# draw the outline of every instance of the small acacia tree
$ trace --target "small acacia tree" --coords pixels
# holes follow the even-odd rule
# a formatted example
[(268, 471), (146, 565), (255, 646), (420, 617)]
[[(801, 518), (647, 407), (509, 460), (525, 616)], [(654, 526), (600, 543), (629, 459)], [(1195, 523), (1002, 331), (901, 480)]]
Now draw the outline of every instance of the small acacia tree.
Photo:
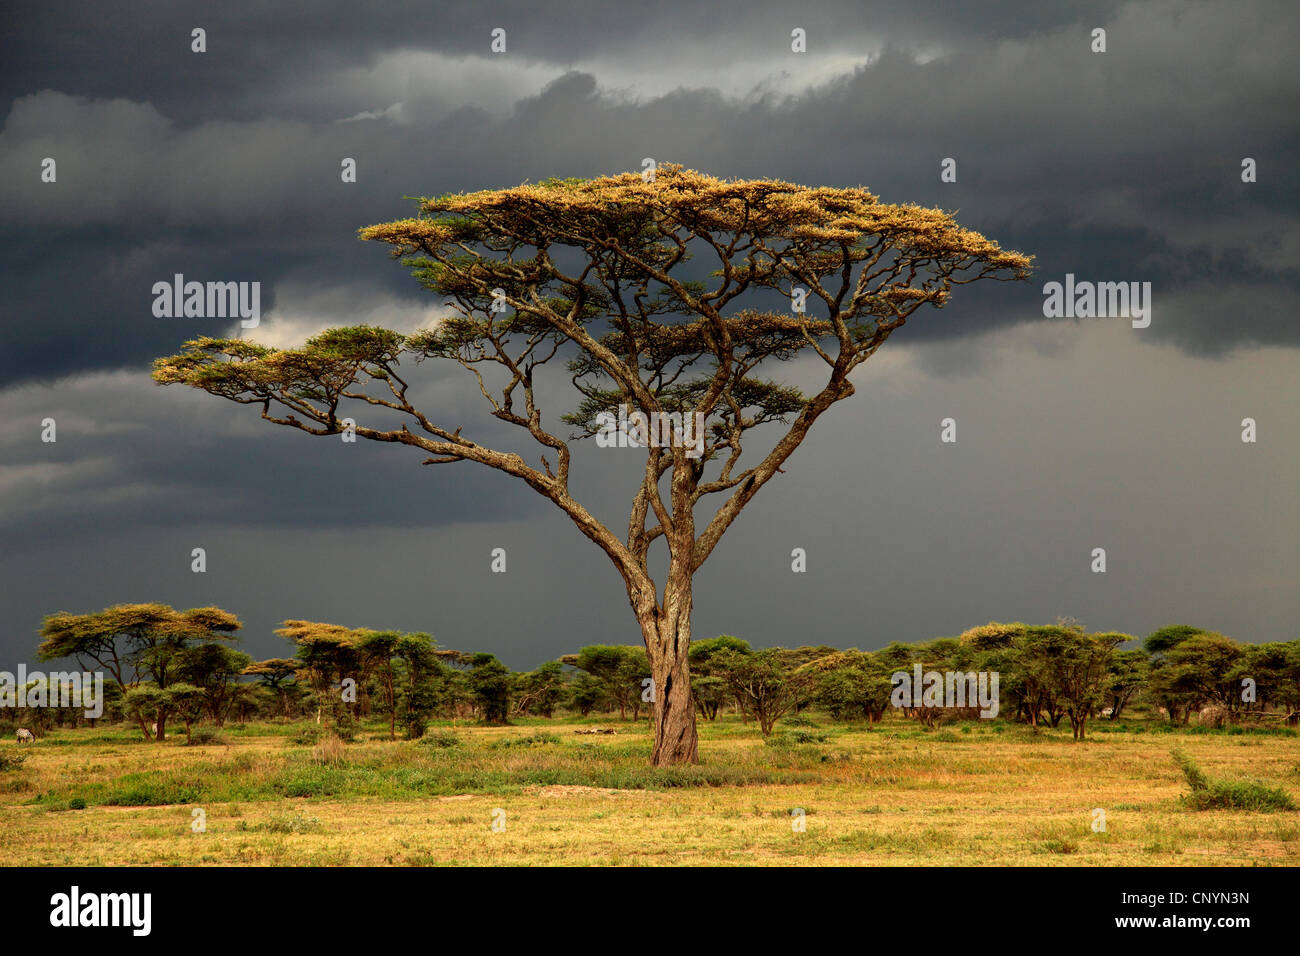
[(574, 667), (590, 675), (600, 682), (608, 699), (617, 704), (621, 719), (626, 719), (629, 707), (633, 710), (633, 720), (638, 718), (642, 701), (643, 689), (642, 680), (646, 673), (646, 656), (640, 647), (612, 645), (592, 645), (582, 648), (579, 653), (562, 657), (560, 663)]
[(718, 651), (713, 660), (730, 689), (743, 713), (754, 716), (764, 737), (771, 734), (778, 719), (796, 711), (802, 699), (809, 695), (815, 683), (816, 670), (807, 664), (798, 650), (772, 648), (744, 653), (730, 649)]
[[(965, 228), (943, 211), (884, 203), (865, 188), (806, 187), (774, 180), (726, 181), (664, 163), (648, 182), (640, 174), (561, 180), (421, 200), (420, 216), (362, 229), (361, 238), (385, 242), (456, 315), (411, 336), (368, 326), (330, 330), (297, 349), (275, 349), (238, 339), (200, 338), (154, 366), (159, 384), (184, 383), (236, 402), (260, 406), (266, 420), (322, 436), (344, 432), (343, 405), (358, 437), (419, 448), (428, 464), (472, 461), (516, 477), (557, 506), (608, 556), (622, 577), (645, 644), (655, 685), (653, 763), (664, 765), (697, 760), (697, 738), (688, 663), (694, 576), (744, 507), (777, 473), (826, 410), (855, 392), (849, 376), (923, 305), (944, 306), (954, 286), (985, 278), (1026, 279), (1031, 260)], [(543, 421), (536, 386), (541, 368), (562, 353), (582, 401), (564, 420), (579, 430), (570, 439), (596, 435), (623, 405), (631, 415), (702, 417), (701, 439), (648, 443), (624, 536), (597, 520), (570, 492), (571, 444)], [(485, 447), (458, 423), (439, 420), (412, 402), (403, 360), (445, 359), (467, 368), (496, 418), (516, 427), (535, 447), (526, 455)], [(760, 367), (803, 354), (821, 363), (825, 383), (812, 395), (760, 376)], [(782, 426), (771, 448), (742, 466), (746, 432), (769, 423)], [(667, 548), (667, 572), (661, 587), (650, 572), (650, 548), (658, 540)], [(788, 296), (790, 312), (758, 311), (754, 303)]]
[(298, 674), (307, 677), (313, 690), (316, 704), (316, 723), (320, 725), (327, 712), (332, 721), (335, 733), (342, 737), (350, 737), (355, 718), (354, 703), (343, 700), (343, 693), (334, 693), (334, 687), (350, 677), (359, 687), (365, 684), (363, 669), (365, 659), (358, 642), (361, 631), (334, 624), (287, 619), (275, 633), (296, 644), (299, 664)]
[[(235, 615), (213, 606), (180, 611), (159, 603), (117, 605), (89, 614), (55, 613), (44, 618), (38, 655), (42, 661), (72, 656), (83, 670), (89, 670), (88, 660), (105, 669), (125, 696), (149, 680), (161, 693), (135, 697), (138, 705), (128, 710), (147, 739), (164, 740), (169, 706), (166, 688), (177, 681), (187, 650), (197, 643), (219, 640), (236, 640), (235, 634), (242, 626)], [(156, 723), (156, 731), (151, 731), (150, 723)]]
[(243, 674), (256, 677), (275, 697), (279, 704), (282, 717), (289, 718), (290, 686), (300, 667), (299, 661), (282, 658), (273, 658), (267, 660), (255, 662), (244, 669)]

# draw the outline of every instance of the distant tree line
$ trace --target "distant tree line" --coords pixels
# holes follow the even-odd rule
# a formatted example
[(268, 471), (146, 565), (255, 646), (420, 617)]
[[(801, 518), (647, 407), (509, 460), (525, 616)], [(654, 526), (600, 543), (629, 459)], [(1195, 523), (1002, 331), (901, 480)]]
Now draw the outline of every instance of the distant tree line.
[[(311, 720), (348, 739), (361, 721), (383, 720), (390, 737), (420, 738), (431, 719), (506, 724), (513, 718), (601, 714), (636, 721), (651, 714), (654, 689), (647, 654), (642, 646), (592, 645), (526, 672), (512, 672), (492, 654), (441, 649), (430, 635), (288, 619), (276, 632), (293, 646), (293, 655), (259, 661), (230, 646), (241, 626), (233, 614), (213, 607), (177, 611), (162, 604), (136, 604), (80, 615), (61, 613), (45, 618), (38, 655), (43, 660), (73, 658), (81, 668), (107, 674), (104, 720), (134, 722), (146, 738), (161, 740), (177, 721), (188, 735), (199, 721), (219, 727), (234, 719)], [(891, 709), (928, 725), (980, 714), (973, 698), (954, 708), (941, 692), (899, 699), (897, 673), (948, 679), (997, 673), (998, 716), (1036, 728), (1066, 725), (1082, 740), (1092, 719), (1116, 720), (1140, 708), (1178, 725), (1252, 721), (1300, 723), (1300, 641), (1254, 645), (1186, 625), (1163, 627), (1143, 639), (1117, 632), (1091, 633), (1071, 619), (1044, 626), (990, 623), (952, 637), (911, 644), (895, 642), (875, 651), (816, 646), (758, 649), (730, 634), (693, 642), (689, 653), (694, 706), (706, 721), (734, 712), (769, 735), (778, 720), (813, 706), (837, 721), (875, 724)], [(21, 710), (21, 721), (36, 732), (88, 722), (79, 707)], [(15, 720), (20, 712), (0, 710), (0, 719)]]

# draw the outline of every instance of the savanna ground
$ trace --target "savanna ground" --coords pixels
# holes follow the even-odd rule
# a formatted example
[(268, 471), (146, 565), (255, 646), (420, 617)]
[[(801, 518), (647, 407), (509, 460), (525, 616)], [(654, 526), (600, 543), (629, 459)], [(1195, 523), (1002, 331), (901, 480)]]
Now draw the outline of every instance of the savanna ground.
[[(332, 748), (300, 741), (305, 724), (250, 723), (221, 730), (222, 743), (186, 747), (182, 734), (153, 745), (128, 726), (59, 730), (22, 749), (27, 762), (0, 773), (0, 840), (7, 865), (489, 865), (508, 864), (693, 865), (1300, 865), (1300, 812), (1189, 809), (1180, 799), (1190, 790), (1170, 751), (1181, 748), (1212, 778), (1255, 781), (1283, 788), (1300, 803), (1300, 736), (1294, 731), (1171, 731), (1157, 721), (1099, 722), (1086, 742), (1073, 744), (1067, 731), (1038, 732), (1002, 721), (960, 723), (929, 729), (893, 716), (870, 731), (809, 714), (780, 724), (773, 743), (734, 716), (701, 723), (700, 766), (658, 769), (647, 766), (651, 735), (645, 723), (590, 719), (522, 720), (507, 728), (435, 724), (424, 741), (387, 741), (378, 725), (366, 726), (356, 743)], [(1094, 807), (1105, 810), (1106, 832), (1093, 832)], [(805, 812), (806, 832), (794, 832), (791, 810)], [(596, 725), (618, 731), (609, 736), (574, 733)], [(196, 807), (205, 813), (206, 832), (193, 832)], [(503, 833), (491, 828), (497, 810), (505, 811)], [(5, 757), (19, 749), (11, 737), (0, 745)]]

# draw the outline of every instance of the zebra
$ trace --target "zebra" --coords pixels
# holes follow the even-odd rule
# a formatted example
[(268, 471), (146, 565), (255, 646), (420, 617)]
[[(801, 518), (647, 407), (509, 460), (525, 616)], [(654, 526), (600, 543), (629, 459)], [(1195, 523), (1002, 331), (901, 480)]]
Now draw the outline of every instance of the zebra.
[(17, 731), (17, 743), (21, 744), (26, 743), (34, 743), (35, 737), (29, 729), (23, 728), (19, 728)]

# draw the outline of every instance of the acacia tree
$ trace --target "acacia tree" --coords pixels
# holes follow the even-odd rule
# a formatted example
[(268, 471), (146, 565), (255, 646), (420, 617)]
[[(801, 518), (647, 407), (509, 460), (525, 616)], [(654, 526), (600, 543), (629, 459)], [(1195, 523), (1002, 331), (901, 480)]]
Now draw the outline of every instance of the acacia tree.
[(771, 734), (778, 719), (797, 710), (801, 700), (809, 694), (814, 685), (817, 672), (798, 650), (772, 648), (745, 653), (730, 649), (719, 651), (713, 658), (742, 710), (755, 718), (764, 737)]
[(893, 687), (890, 670), (873, 654), (852, 649), (832, 654), (812, 663), (811, 668), (817, 675), (817, 700), (837, 720), (848, 720), (866, 719), (869, 729), (880, 721), (889, 706)]
[[(366, 326), (329, 330), (296, 349), (275, 349), (238, 339), (199, 338), (154, 365), (159, 384), (184, 383), (236, 402), (261, 406), (263, 419), (321, 436), (343, 433), (419, 448), (428, 464), (472, 461), (516, 477), (557, 506), (608, 556), (622, 578), (648, 653), (655, 687), (653, 763), (663, 765), (696, 761), (697, 741), (688, 665), (694, 576), (741, 511), (776, 474), (827, 409), (855, 392), (849, 376), (923, 305), (944, 306), (955, 284), (1027, 278), (1031, 260), (959, 225), (943, 211), (882, 203), (865, 188), (806, 187), (773, 180), (726, 181), (664, 163), (649, 181), (634, 173), (584, 180), (566, 179), (422, 200), (419, 216), (361, 229), (361, 238), (384, 242), (455, 314), (412, 336)], [(615, 534), (570, 493), (571, 441), (599, 433), (622, 405), (633, 415), (702, 415), (702, 439), (646, 443), (644, 471), (633, 494), (626, 535)], [(455, 361), (472, 373), (492, 415), (532, 441), (527, 455), (481, 445), (458, 422), (437, 420), (412, 402), (401, 359)], [(541, 368), (562, 354), (582, 401), (564, 420), (579, 430), (566, 440), (543, 420), (536, 387)], [(803, 353), (821, 363), (825, 383), (813, 395), (759, 376), (760, 368)], [(741, 463), (746, 432), (767, 424), (780, 425), (780, 436), (768, 450)], [(658, 540), (667, 548), (667, 571), (661, 587), (650, 571), (650, 548)], [(751, 306), (780, 296), (790, 303), (790, 312), (759, 311)]]
[(711, 721), (716, 719), (719, 709), (729, 701), (734, 699), (719, 662), (713, 659), (722, 652), (730, 650), (740, 654), (750, 653), (752, 649), (747, 641), (734, 636), (724, 634), (714, 638), (693, 641), (689, 652), (693, 694), (696, 705), (702, 715)]
[(293, 659), (274, 658), (253, 663), (244, 669), (243, 674), (256, 677), (272, 693), (281, 705), (281, 715), (286, 718), (289, 716), (289, 699), (288, 684), (296, 675), (300, 666), (299, 662)]
[(513, 708), (514, 713), (520, 715), (536, 712), (541, 716), (549, 718), (553, 715), (555, 708), (564, 697), (565, 683), (562, 663), (558, 661), (552, 661), (541, 664), (536, 670), (516, 675), (515, 682)]
[[(89, 670), (87, 659), (107, 671), (124, 694), (140, 688), (145, 679), (151, 681), (161, 693), (152, 696), (153, 720), (145, 720), (145, 709), (137, 707), (132, 711), (146, 739), (164, 740), (169, 706), (165, 688), (176, 681), (185, 651), (195, 643), (236, 639), (234, 633), (243, 627), (234, 614), (212, 606), (179, 611), (160, 603), (115, 605), (98, 612), (77, 615), (62, 611), (45, 617), (40, 633), (43, 640), (37, 652), (41, 661), (73, 656), (83, 670)], [(151, 733), (150, 723), (157, 725)]]
[(316, 699), (316, 723), (321, 724), (327, 702), (335, 731), (341, 736), (351, 736), (355, 714), (351, 708), (344, 706), (343, 694), (332, 694), (332, 687), (351, 677), (359, 688), (366, 682), (362, 666), (367, 662), (358, 643), (364, 631), (326, 623), (287, 619), (275, 633), (293, 642), (297, 647), (297, 658), (300, 662), (298, 673), (308, 677)]
[(222, 727), (240, 685), (238, 678), (253, 662), (252, 656), (219, 644), (210, 642), (187, 648), (178, 655), (176, 673), (179, 679), (200, 689), (201, 708), (218, 728)]
[(646, 673), (646, 657), (641, 648), (633, 646), (603, 645), (584, 646), (577, 655), (564, 655), (559, 662), (574, 667), (590, 675), (600, 682), (607, 697), (618, 705), (621, 719), (626, 719), (628, 709), (633, 708), (633, 721), (638, 720), (643, 694), (642, 677), (653, 675)]
[(1110, 679), (1110, 666), (1116, 646), (1132, 638), (1128, 635), (1115, 633), (1086, 634), (1081, 626), (1057, 626), (1034, 629), (1038, 636), (1034, 649), (1035, 661), (1040, 672), (1045, 674), (1069, 718), (1074, 741), (1085, 739), (1087, 722), (1104, 698)]
[(1109, 669), (1110, 678), (1107, 685), (1107, 696), (1110, 702), (1109, 719), (1113, 721), (1119, 719), (1122, 713), (1137, 693), (1141, 691), (1147, 682), (1150, 666), (1149, 655), (1142, 647), (1117, 652), (1112, 659)]
[(503, 725), (509, 722), (511, 691), (511, 676), (509, 670), (491, 653), (474, 653), (466, 658), (470, 668), (467, 675), (483, 722), (490, 725)]
[(1169, 658), (1169, 652), (1189, 639), (1210, 632), (1188, 625), (1174, 625), (1161, 628), (1147, 636), (1142, 646), (1150, 654), (1150, 666), (1148, 680), (1151, 695), (1158, 705), (1166, 709), (1171, 724), (1182, 723), (1188, 723), (1191, 711), (1198, 708), (1202, 702), (1186, 668), (1175, 665)]
[(404, 633), (396, 643), (395, 653), (402, 665), (403, 681), (399, 690), (398, 701), (408, 740), (424, 736), (427, 719), (447, 697), (446, 688), (446, 670), (436, 655), (436, 643), (430, 634), (423, 632)]
[(397, 673), (394, 660), (402, 633), (394, 631), (373, 631), (365, 630), (358, 632), (357, 645), (370, 671), (376, 675), (384, 708), (388, 714), (390, 726), (389, 739), (396, 739), (397, 699)]

